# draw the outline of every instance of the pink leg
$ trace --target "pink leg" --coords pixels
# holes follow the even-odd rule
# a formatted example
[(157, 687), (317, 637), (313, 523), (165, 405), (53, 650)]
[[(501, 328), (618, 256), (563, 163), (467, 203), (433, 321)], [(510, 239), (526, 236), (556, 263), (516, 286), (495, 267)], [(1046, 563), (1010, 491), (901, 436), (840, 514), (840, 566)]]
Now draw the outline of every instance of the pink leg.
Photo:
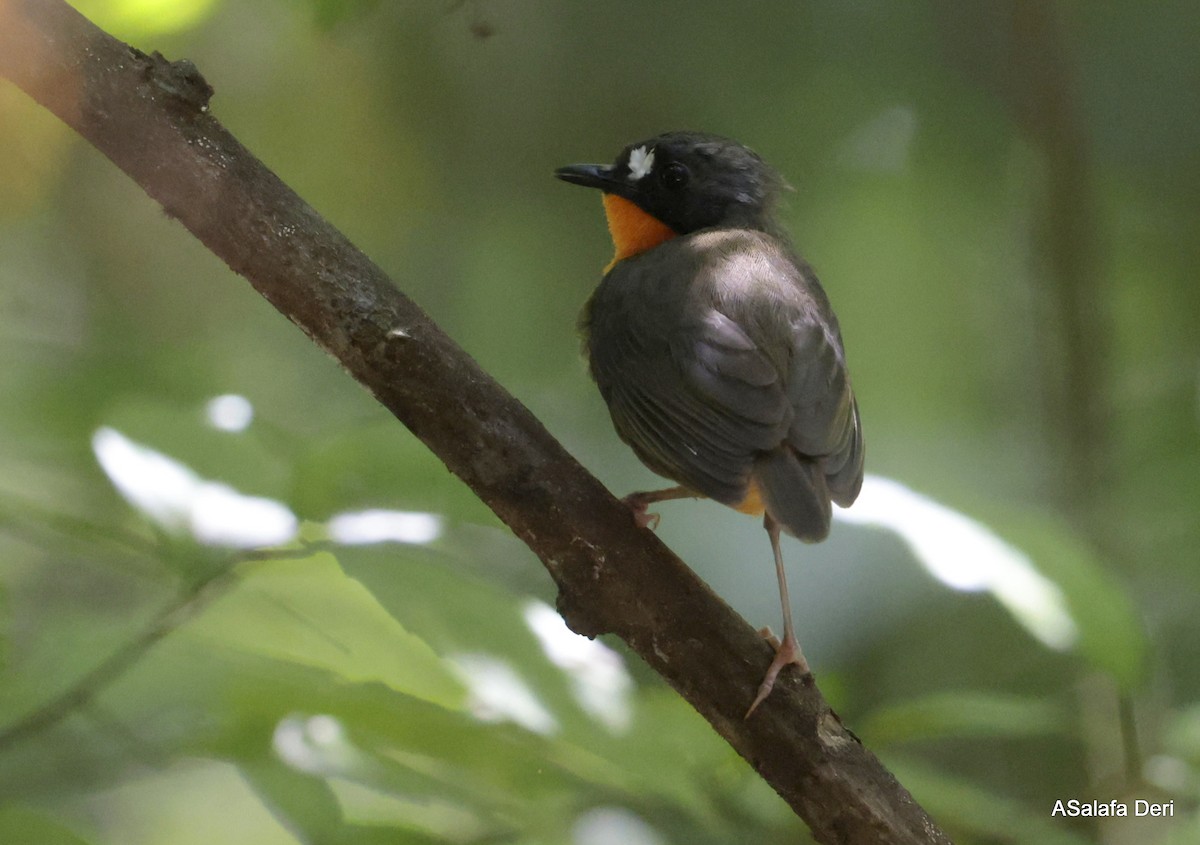
[(637, 527), (656, 529), (661, 517), (656, 513), (647, 513), (648, 506), (657, 502), (681, 498), (702, 498), (701, 496), (682, 486), (678, 486), (656, 491), (633, 493), (623, 498), (622, 502), (632, 511)]
[(774, 642), (768, 629), (764, 630), (764, 634), (776, 649), (776, 654), (760, 685), (756, 697), (744, 717), (749, 718), (755, 710), (769, 695), (780, 671), (789, 664), (794, 664), (799, 667), (802, 674), (809, 674), (810, 670), (794, 634), (790, 603), (780, 544), (780, 529), (778, 524), (769, 514), (764, 517), (764, 525), (770, 538), (774, 555), (784, 619), (784, 636), (781, 643)]

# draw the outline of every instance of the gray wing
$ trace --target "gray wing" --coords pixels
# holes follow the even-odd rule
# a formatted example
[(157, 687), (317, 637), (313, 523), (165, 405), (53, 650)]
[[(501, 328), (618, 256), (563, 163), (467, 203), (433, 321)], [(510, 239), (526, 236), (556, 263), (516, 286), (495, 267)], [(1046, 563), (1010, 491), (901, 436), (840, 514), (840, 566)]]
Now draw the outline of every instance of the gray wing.
[(792, 417), (780, 372), (733, 320), (712, 309), (695, 321), (680, 325), (655, 348), (637, 349), (626, 344), (623, 356), (613, 350), (592, 348), (592, 370), (608, 403), (617, 431), (651, 469), (717, 501), (735, 505), (744, 498), (756, 454), (777, 448), (787, 434)]
[(861, 487), (864, 455), (864, 447), (857, 403), (849, 382), (842, 344), (835, 325), (829, 319), (818, 319), (813, 313), (804, 313), (790, 324), (793, 344), (787, 384), (788, 401), (793, 413), (786, 440), (787, 444), (799, 454), (816, 462), (821, 469), (833, 501), (844, 507), (853, 503)]
[[(651, 469), (717, 501), (735, 505), (745, 497), (748, 483), (764, 453), (775, 453), (785, 444), (804, 467), (790, 467), (794, 479), (783, 469), (777, 486), (793, 485), (810, 511), (813, 495), (843, 504), (852, 502), (861, 483), (862, 443), (856, 405), (846, 375), (840, 342), (818, 319), (800, 315), (775, 340), (777, 355), (769, 356), (736, 321), (714, 308), (673, 331), (664, 349), (647, 350), (618, 362), (603, 354), (593, 356), (593, 367), (620, 435)], [(814, 461), (826, 484), (813, 477)], [(827, 486), (829, 493), (812, 488)]]

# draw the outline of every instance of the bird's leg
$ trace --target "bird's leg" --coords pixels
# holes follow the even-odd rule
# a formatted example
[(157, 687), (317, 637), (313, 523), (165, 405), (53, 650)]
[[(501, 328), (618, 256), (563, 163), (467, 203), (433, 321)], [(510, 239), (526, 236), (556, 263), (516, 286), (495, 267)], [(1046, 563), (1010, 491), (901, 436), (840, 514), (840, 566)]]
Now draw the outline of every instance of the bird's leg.
[(804, 675), (811, 671), (797, 641), (794, 633), (790, 602), (780, 544), (780, 526), (768, 513), (764, 518), (764, 524), (770, 539), (774, 556), (784, 620), (784, 636), (782, 642), (776, 642), (768, 629), (763, 630), (764, 635), (776, 649), (776, 653), (758, 689), (756, 697), (745, 715), (747, 719), (771, 692), (779, 672), (788, 664), (796, 664)]
[(648, 506), (654, 503), (667, 500), (682, 498), (701, 498), (700, 495), (682, 486), (678, 486), (656, 491), (636, 492), (628, 495), (621, 500), (632, 511), (636, 524), (642, 528), (649, 527), (653, 530), (657, 528), (660, 518), (659, 514), (647, 512)]

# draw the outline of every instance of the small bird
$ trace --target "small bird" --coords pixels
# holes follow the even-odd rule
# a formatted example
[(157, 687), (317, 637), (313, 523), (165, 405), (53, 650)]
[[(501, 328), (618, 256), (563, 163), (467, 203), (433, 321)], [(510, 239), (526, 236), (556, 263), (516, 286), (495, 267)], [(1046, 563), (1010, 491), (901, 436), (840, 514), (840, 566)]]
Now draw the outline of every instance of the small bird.
[(648, 468), (678, 485), (625, 497), (639, 525), (656, 527), (658, 516), (647, 512), (652, 503), (679, 498), (708, 498), (745, 513), (761, 516), (772, 546), (784, 618), (782, 642), (764, 632), (777, 650), (745, 717), (767, 698), (781, 669), (795, 663), (805, 675), (810, 671), (795, 636), (780, 543), (781, 530), (806, 542), (822, 541), (830, 531), (831, 501), (845, 508), (854, 502), (862, 484), (864, 448), (857, 404), (850, 384), (838, 322), (812, 268), (798, 256), (775, 217), (776, 200), (786, 183), (756, 153), (733, 140), (705, 133), (676, 131), (627, 146), (611, 165), (581, 164), (560, 167), (554, 174), (565, 182), (599, 189), (616, 253), (579, 318), (586, 356), (617, 433)]

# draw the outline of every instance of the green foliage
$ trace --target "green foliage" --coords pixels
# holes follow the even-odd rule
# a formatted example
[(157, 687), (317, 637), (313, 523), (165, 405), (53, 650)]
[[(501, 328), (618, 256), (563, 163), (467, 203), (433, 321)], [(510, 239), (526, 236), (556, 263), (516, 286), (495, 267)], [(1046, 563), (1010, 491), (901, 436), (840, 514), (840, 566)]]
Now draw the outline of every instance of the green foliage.
[[(657, 689), (638, 697), (632, 727), (613, 730), (586, 716), (521, 619), (519, 602), (506, 590), (456, 574), (454, 557), (394, 548), (385, 552), (345, 553), (366, 580), (348, 577), (331, 552), (233, 564), (216, 593), (148, 643), (127, 671), (101, 686), (86, 687), (87, 698), (43, 730), (13, 740), (0, 734), (0, 790), (15, 803), (9, 826), (42, 824), (28, 808), (50, 804), (65, 809), (85, 795), (109, 793), (124, 784), (136, 791), (150, 760), (175, 760), (174, 768), (205, 770), (203, 760), (230, 763), (281, 826), (308, 842), (416, 842), (563, 841), (577, 817), (594, 805), (623, 806), (696, 842), (739, 842), (738, 820), (753, 817), (759, 830), (796, 829), (796, 823), (736, 756), (677, 698)], [(525, 679), (552, 714), (553, 724), (542, 732), (518, 728), (494, 714), (464, 710), (462, 689), (451, 670), (455, 658), (439, 659), (424, 639), (400, 626), (397, 618), (408, 618), (449, 653), (488, 653)], [(68, 787), (50, 764), (30, 778), (32, 758), (62, 761), (68, 746), (75, 770)], [(173, 809), (146, 805), (139, 810), (139, 827), (169, 824)], [(239, 818), (231, 815), (226, 828), (210, 823), (208, 836), (240, 837)], [(220, 784), (189, 781), (193, 800), (202, 803)], [(40, 704), (4, 708), (2, 718), (11, 726)], [(62, 617), (51, 613), (32, 634), (40, 640)], [(84, 841), (102, 841), (126, 829), (129, 819)], [(380, 580), (381, 603), (363, 584)]]
[(288, 559), (257, 564), (249, 577), (192, 626), (193, 632), (217, 648), (250, 649), (263, 656), (322, 669), (350, 682), (378, 682), (417, 698), (451, 706), (461, 700), (461, 690), (426, 643), (405, 630), (358, 582), (345, 576), (332, 554), (322, 552), (305, 559)]
[(86, 845), (87, 840), (76, 835), (66, 826), (36, 811), (23, 807), (13, 806), (0, 809), (0, 839), (7, 842), (36, 842), (40, 845)]
[(1049, 806), (1029, 806), (965, 782), (958, 778), (948, 777), (904, 758), (885, 756), (885, 762), (897, 777), (921, 797), (927, 810), (936, 817), (951, 831), (962, 830), (971, 841), (1001, 841), (1034, 842), (1044, 845), (1085, 845), (1089, 841), (1086, 836), (1066, 829), (1049, 819)]
[(1041, 565), (1042, 571), (1063, 590), (1071, 614), (1079, 629), (1078, 651), (1092, 664), (1117, 682), (1125, 692), (1132, 692), (1145, 681), (1147, 644), (1143, 625), (1129, 595), (1104, 568), (1094, 553), (1081, 538), (1060, 524), (1043, 519), (1026, 518), (1021, 525), (1009, 524), (1010, 536)]
[(1070, 731), (1069, 719), (1064, 709), (1053, 702), (1038, 698), (1021, 698), (975, 691), (935, 693), (914, 701), (899, 702), (879, 708), (861, 725), (861, 734), (871, 746), (900, 742), (911, 742), (925, 739), (954, 737), (977, 738), (992, 738), (1065, 735)]
[(218, 5), (217, 0), (78, 0), (73, 5), (82, 13), (102, 28), (120, 38), (133, 40), (141, 38), (156, 37), (187, 30), (201, 23)]
[(320, 29), (331, 29), (341, 23), (366, 15), (379, 5), (379, 0), (310, 0), (313, 12), (314, 22)]
[[(1051, 647), (1018, 609), (1032, 591), (979, 577), (950, 590), (907, 536), (840, 521), (827, 544), (786, 547), (801, 642), (840, 714), (960, 843), (1195, 842), (1200, 826), (1199, 446), (1196, 399), (1200, 126), (1192, 103), (1198, 69), (1189, 4), (991, 4), (405, 3), (351, 0), (156, 3), (94, 1), (77, 7), (143, 50), (192, 59), (215, 87), (213, 114), (359, 245), (618, 493), (654, 483), (615, 435), (578, 359), (574, 320), (610, 253), (598, 205), (549, 177), (564, 162), (608, 159), (626, 142), (684, 126), (735, 135), (778, 165), (793, 186), (784, 217), (838, 310), (867, 433), (868, 468), (973, 521), (1029, 565), (1015, 571), (1062, 601), (1075, 637)], [(806, 842), (802, 825), (705, 724), (620, 646), (556, 655), (543, 628), (553, 589), (538, 563), (450, 473), (334, 364), (90, 148), (0, 81), (0, 615), (0, 843), (411, 843)], [(239, 551), (198, 544), (192, 524), (168, 525), (127, 504), (98, 464), (92, 437), (105, 427), (187, 469), (193, 487), (272, 499), (296, 515), (297, 535), (274, 547)], [(664, 505), (661, 536), (751, 621), (775, 624), (778, 610), (762, 528), (705, 502)], [(335, 515), (376, 508), (436, 515), (437, 539), (352, 546), (330, 536)], [(1161, 823), (1051, 817), (1054, 800), (1175, 800), (1176, 816)], [(248, 397), (256, 417), (243, 432), (217, 430), (204, 419), (207, 400), (229, 392)], [(1056, 169), (1054, 138), (1077, 138), (1085, 163), (1078, 184)], [(1013, 21), (1037, 6), (1062, 24), (1047, 46)], [(1063, 83), (1050, 130), (1027, 118), (1027, 103)], [(1088, 264), (1081, 299), (1064, 298), (1064, 254)], [(1065, 363), (1079, 322), (1103, 328), (1070, 372)], [(979, 575), (984, 565), (965, 544), (947, 550), (960, 575)], [(1082, 408), (1065, 404), (1082, 378), (1092, 392)]]

